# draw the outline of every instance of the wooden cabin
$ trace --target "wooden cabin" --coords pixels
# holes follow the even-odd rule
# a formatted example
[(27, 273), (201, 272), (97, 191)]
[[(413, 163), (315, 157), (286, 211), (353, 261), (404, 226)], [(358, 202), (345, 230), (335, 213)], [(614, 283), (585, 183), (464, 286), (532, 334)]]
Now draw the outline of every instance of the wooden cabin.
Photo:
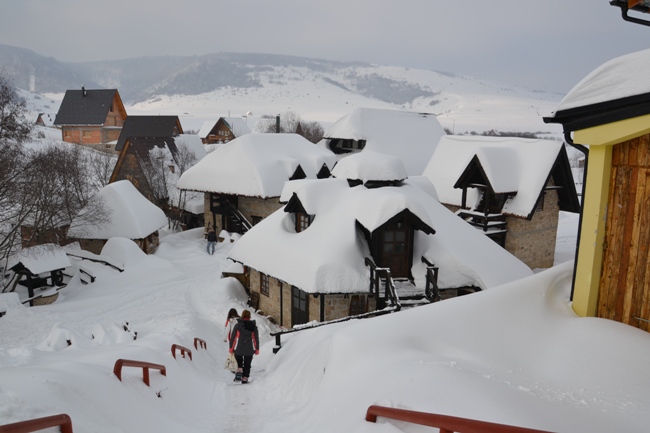
[(575, 312), (582, 316), (594, 316), (611, 319), (650, 331), (650, 256), (648, 248), (650, 241), (650, 85), (638, 75), (639, 70), (650, 70), (650, 49), (614, 59), (597, 68), (565, 97), (554, 114), (543, 119), (548, 123), (558, 123), (563, 126), (566, 139), (585, 153), (587, 171), (572, 294), (572, 305)]
[(199, 136), (204, 144), (226, 143), (238, 137), (251, 133), (251, 131), (244, 119), (229, 117), (220, 117), (216, 122), (212, 121), (205, 121), (199, 132)]
[(82, 86), (81, 90), (67, 90), (53, 124), (62, 130), (62, 137), (63, 141), (105, 149), (113, 149), (114, 146), (110, 144), (118, 139), (127, 114), (118, 91), (114, 89), (86, 89)]

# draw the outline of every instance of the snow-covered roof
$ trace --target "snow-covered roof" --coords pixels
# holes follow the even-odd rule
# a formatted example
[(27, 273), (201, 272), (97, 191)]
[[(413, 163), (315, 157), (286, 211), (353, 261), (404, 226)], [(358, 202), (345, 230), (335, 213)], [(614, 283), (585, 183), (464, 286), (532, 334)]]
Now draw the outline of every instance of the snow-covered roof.
[(37, 274), (54, 270), (66, 268), (72, 266), (63, 248), (56, 244), (48, 244), (38, 245), (31, 247), (25, 248), (8, 259), (8, 268), (11, 268), (20, 263), (32, 273)]
[(594, 70), (573, 87), (560, 103), (555, 113), (565, 110), (593, 105), (599, 103), (650, 93), (650, 83), (644, 78), (650, 68), (650, 49), (640, 51), (618, 57), (607, 62)]
[(345, 157), (338, 162), (332, 171), (334, 177), (352, 180), (360, 180), (364, 183), (368, 181), (400, 181), (407, 178), (407, 174), (401, 159), (395, 156), (380, 153), (372, 151), (366, 151)]
[(324, 164), (331, 170), (336, 161), (335, 155), (328, 150), (320, 148), (297, 134), (247, 134), (221, 146), (210, 153), (202, 160), (182, 175), (177, 184), (180, 189), (241, 195), (266, 198), (280, 196), (285, 182), (289, 180), (300, 165), (307, 178), (315, 178)]
[(83, 209), (73, 221), (69, 233), (69, 237), (84, 239), (109, 239), (113, 237), (121, 237), (131, 239), (142, 239), (166, 225), (167, 219), (163, 211), (148, 200), (127, 180), (123, 180), (106, 185), (98, 193), (100, 198), (108, 209), (110, 215), (104, 224), (90, 227), (82, 223), (84, 213), (89, 210)]
[(381, 109), (357, 108), (333, 124), (325, 134), (324, 139), (320, 145), (325, 146), (329, 139), (367, 140), (363, 151), (374, 151), (399, 157), (404, 163), (408, 175), (421, 175), (440, 137), (445, 136), (445, 131), (433, 114)]
[[(545, 186), (564, 143), (557, 141), (517, 138), (473, 136), (446, 136), (441, 138), (424, 172), (424, 176), (428, 177), (435, 187), (441, 203), (458, 206), (462, 205), (462, 189), (453, 187), (474, 157), (478, 158), (495, 193), (517, 192), (514, 196), (508, 198), (501, 211), (506, 214), (527, 217), (534, 211), (537, 200)], [(467, 190), (467, 206), (473, 206), (477, 200), (479, 193), (474, 187)]]
[(208, 154), (203, 144), (199, 135), (193, 134), (179, 134), (175, 139), (176, 146), (179, 147), (184, 145), (193, 152), (196, 157), (196, 160), (199, 161)]
[[(416, 230), (412, 270), (415, 281), (424, 284), (425, 268), (421, 261), (422, 255), (440, 268), (439, 286), (445, 288), (475, 285), (485, 289), (529, 275), (532, 271), (519, 260), (437, 202), (427, 191), (431, 191), (430, 182), (420, 176), (414, 183), (409, 177), (400, 187), (386, 187), (369, 189), (361, 185), (351, 188), (345, 179), (303, 180), (287, 183), (282, 199), (296, 195), (306, 211), (315, 218), (307, 229), (299, 233), (295, 232), (291, 214), (281, 208), (252, 228), (234, 246), (228, 257), (312, 293), (339, 293), (367, 291), (369, 284), (369, 271), (363, 260), (371, 255), (357, 228), (357, 222), (371, 232), (405, 209), (436, 231), (432, 236)], [(429, 182), (429, 188), (419, 188)]]

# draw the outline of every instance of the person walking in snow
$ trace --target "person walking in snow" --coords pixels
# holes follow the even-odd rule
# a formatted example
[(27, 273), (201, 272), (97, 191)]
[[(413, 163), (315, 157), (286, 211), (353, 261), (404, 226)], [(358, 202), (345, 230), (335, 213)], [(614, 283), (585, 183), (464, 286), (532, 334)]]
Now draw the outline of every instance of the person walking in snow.
[(259, 355), (259, 335), (255, 320), (250, 319), (251, 315), (248, 310), (243, 310), (241, 317), (238, 321), (233, 330), (230, 337), (230, 345), (229, 352), (234, 353), (237, 361), (238, 369), (234, 381), (241, 381), (242, 385), (248, 383), (253, 355)]
[(217, 238), (216, 234), (213, 229), (210, 229), (207, 236), (207, 253), (213, 255), (214, 253), (217, 240)]
[(235, 308), (231, 308), (228, 313), (227, 318), (224, 329), (224, 342), (230, 342), (230, 338), (233, 330), (237, 322), (240, 317), (236, 309)]

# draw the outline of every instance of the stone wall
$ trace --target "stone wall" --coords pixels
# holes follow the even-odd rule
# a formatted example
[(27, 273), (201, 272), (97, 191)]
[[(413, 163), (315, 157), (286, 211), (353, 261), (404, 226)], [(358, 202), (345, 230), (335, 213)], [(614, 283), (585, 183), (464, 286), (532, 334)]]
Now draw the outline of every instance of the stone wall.
[(539, 268), (548, 268), (553, 266), (559, 214), (559, 202), (556, 190), (547, 190), (545, 196), (543, 210), (537, 210), (530, 221), (524, 218), (507, 217), (507, 232), (505, 248), (532, 269)]

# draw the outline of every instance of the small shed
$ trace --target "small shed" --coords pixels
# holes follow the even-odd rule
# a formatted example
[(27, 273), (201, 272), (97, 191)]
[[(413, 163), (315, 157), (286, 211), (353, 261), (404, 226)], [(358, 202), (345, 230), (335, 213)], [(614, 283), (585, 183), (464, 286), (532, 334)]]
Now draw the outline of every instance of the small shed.
[(154, 205), (141, 194), (137, 190), (129, 181), (125, 180), (112, 183), (107, 185), (98, 192), (99, 196), (109, 211), (110, 216), (103, 224), (90, 227), (79, 222), (83, 220), (82, 216), (86, 209), (82, 209), (79, 216), (74, 219), (68, 232), (68, 237), (78, 239), (82, 249), (89, 251), (95, 254), (100, 254), (105, 243), (112, 237), (120, 237), (133, 240), (146, 253), (152, 253), (157, 248), (159, 240), (158, 230), (167, 225), (167, 218), (162, 210)]

